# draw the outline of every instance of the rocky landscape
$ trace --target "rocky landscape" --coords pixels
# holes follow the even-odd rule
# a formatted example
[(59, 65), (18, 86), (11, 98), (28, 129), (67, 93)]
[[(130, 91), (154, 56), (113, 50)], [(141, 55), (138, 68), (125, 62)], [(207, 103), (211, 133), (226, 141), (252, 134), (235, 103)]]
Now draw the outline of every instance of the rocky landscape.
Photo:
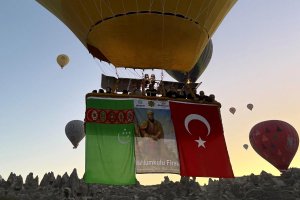
[(233, 200), (237, 199), (248, 200), (300, 200), (300, 169), (296, 168), (292, 168), (279, 176), (274, 176), (263, 171), (260, 175), (253, 175), (235, 178), (236, 179), (224, 179), (214, 180), (210, 179), (208, 185), (199, 185), (194, 179), (187, 177), (182, 177), (179, 182), (170, 181), (167, 175), (160, 185), (145, 186), (138, 184), (131, 186), (116, 186), (89, 184), (85, 184), (82, 179), (78, 178), (76, 169), (74, 169), (70, 176), (66, 173), (62, 176), (55, 177), (53, 172), (46, 173), (39, 183), (39, 177), (33, 177), (33, 173), (29, 174), (24, 181), (23, 177), (11, 173), (6, 181), (0, 177), (0, 200), (16, 200), (14, 199), (27, 200), (31, 199), (38, 200), (56, 200), (60, 199), (69, 200), (166, 200), (213, 200), (217, 199), (224, 200)]

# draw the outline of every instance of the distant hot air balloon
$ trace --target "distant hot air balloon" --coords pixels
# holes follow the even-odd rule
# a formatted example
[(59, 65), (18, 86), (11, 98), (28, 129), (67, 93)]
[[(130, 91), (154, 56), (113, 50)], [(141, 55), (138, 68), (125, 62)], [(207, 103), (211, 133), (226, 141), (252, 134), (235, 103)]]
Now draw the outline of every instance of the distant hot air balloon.
[(66, 135), (73, 145), (74, 147), (72, 148), (77, 148), (78, 145), (80, 141), (84, 138), (85, 134), (84, 129), (84, 122), (80, 120), (73, 120), (69, 122), (68, 122), (65, 128), (65, 131)]
[(36, 0), (43, 6), (56, 16), (59, 19), (72, 31), (93, 56), (101, 60), (111, 63), (117, 67), (127, 67), (145, 69), (160, 69), (175, 70), (185, 72), (190, 71), (196, 63), (207, 44), (227, 14), (238, 0), (219, 0), (215, 1), (209, 0), (186, 1), (172, 0), (157, 1), (151, 0), (101, 0), (97, 1), (93, 0), (76, 1), (72, 0)]
[(192, 82), (196, 82), (197, 80), (205, 70), (207, 67), (211, 59), (213, 51), (213, 47), (212, 40), (209, 40), (209, 41), (201, 55), (194, 67), (190, 71), (186, 73), (173, 70), (166, 70), (166, 72), (176, 80), (179, 82), (187, 82), (187, 79)]
[(247, 108), (250, 110), (254, 109), (253, 108), (253, 104), (249, 103), (248, 105), (247, 103)]
[(255, 151), (261, 156), (275, 167), (282, 172), (288, 169), (289, 166), (298, 148), (299, 142), (298, 134), (294, 127), (286, 122), (278, 120), (267, 120), (269, 121), (264, 121), (257, 124), (252, 128), (249, 135), (249, 139), (252, 146)]
[(233, 115), (236, 111), (237, 110), (233, 107), (232, 106), (229, 110)]
[(246, 149), (247, 151), (248, 147), (248, 144), (244, 144), (243, 146), (245, 150)]
[(63, 54), (62, 54), (58, 56), (57, 57), (57, 62), (60, 66), (62, 69), (69, 63), (69, 57), (67, 55)]

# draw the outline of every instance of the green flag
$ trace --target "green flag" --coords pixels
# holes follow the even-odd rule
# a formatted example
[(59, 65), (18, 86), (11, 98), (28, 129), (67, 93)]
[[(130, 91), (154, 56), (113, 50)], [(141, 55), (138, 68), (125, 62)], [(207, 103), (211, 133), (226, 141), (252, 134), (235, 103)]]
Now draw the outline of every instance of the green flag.
[(86, 152), (85, 173), (84, 178), (86, 183), (95, 183), (119, 185), (130, 184), (136, 184), (135, 171), (134, 144), (134, 120), (133, 101), (126, 99), (118, 99), (118, 100), (103, 98), (91, 97), (87, 97), (86, 102)]

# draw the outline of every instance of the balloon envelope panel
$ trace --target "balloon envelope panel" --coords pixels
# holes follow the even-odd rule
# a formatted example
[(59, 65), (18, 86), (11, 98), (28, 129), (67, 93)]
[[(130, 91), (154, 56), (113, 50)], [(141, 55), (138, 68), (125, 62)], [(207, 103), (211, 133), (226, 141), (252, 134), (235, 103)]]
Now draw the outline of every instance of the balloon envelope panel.
[(274, 166), (281, 171), (287, 170), (298, 148), (299, 142), (298, 134), (294, 127), (286, 122), (278, 120), (270, 120), (268, 121), (260, 122), (253, 127), (250, 132), (249, 137), (250, 142), (253, 148), (257, 153)]
[(185, 73), (173, 70), (166, 70), (167, 73), (179, 82), (186, 82), (188, 78), (190, 82), (196, 82), (199, 77), (200, 77), (207, 67), (211, 59), (213, 51), (213, 47), (212, 40), (209, 40), (209, 41), (201, 55), (194, 67), (193, 66), (192, 70), (187, 73)]

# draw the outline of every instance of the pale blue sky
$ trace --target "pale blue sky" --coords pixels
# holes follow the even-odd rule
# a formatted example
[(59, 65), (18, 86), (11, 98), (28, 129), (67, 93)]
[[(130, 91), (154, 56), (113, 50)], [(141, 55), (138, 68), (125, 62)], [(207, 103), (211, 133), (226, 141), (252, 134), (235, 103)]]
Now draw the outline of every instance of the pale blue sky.
[[(0, 2), (0, 89), (1, 93), (0, 104), (0, 174), (6, 179), (11, 171), (26, 176), (30, 171), (42, 178), (44, 173), (52, 171), (56, 174), (71, 173), (73, 168), (77, 168), (81, 177), (84, 171), (84, 141), (80, 144), (78, 149), (73, 150), (71, 144), (66, 137), (64, 131), (65, 124), (72, 119), (84, 119), (85, 103), (85, 93), (100, 88), (100, 77), (102, 72), (109, 73), (111, 69), (103, 69), (108, 65), (101, 64), (91, 56), (85, 48), (69, 29), (55, 17), (35, 1), (31, 0), (10, 0)], [(211, 62), (199, 81), (203, 82), (201, 87), (207, 94), (214, 93), (222, 105), (222, 116), (226, 139), (234, 171), (237, 176), (253, 173), (259, 173), (262, 169), (274, 174), (278, 174), (277, 170), (257, 155), (250, 146), (249, 151), (244, 151), (242, 145), (248, 142), (248, 134), (252, 126), (257, 122), (269, 119), (279, 119), (289, 122), (300, 132), (300, 109), (299, 105), (300, 71), (300, 11), (300, 0), (240, 0), (232, 9), (212, 38), (214, 50)], [(56, 63), (56, 56), (62, 53), (68, 54), (71, 59), (69, 65), (62, 71)], [(152, 181), (147, 176), (139, 177), (142, 183), (160, 183), (163, 175)], [(290, 166), (300, 167), (299, 152)], [(236, 115), (231, 115), (228, 110), (231, 106), (235, 106), (237, 110)], [(254, 105), (252, 113), (245, 106), (251, 101)]]

